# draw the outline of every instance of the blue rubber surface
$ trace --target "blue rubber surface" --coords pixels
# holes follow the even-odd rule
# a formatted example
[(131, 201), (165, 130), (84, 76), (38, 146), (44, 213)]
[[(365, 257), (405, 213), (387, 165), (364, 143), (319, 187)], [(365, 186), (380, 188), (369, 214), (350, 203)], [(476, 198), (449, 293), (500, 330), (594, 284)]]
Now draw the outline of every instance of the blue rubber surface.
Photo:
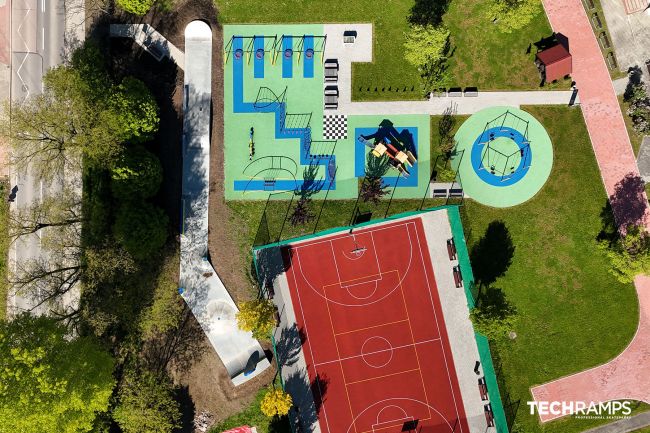
[(315, 53), (311, 58), (307, 58), (306, 53), (307, 49), (314, 49), (314, 40), (313, 36), (305, 35), (304, 38), (304, 42), (303, 51), (302, 55), (304, 60), (304, 67), (303, 74), (304, 78), (314, 78), (314, 61)]
[(293, 56), (289, 57), (285, 57), (285, 51), (288, 49), (293, 49), (293, 43), (292, 36), (286, 36), (286, 34), (283, 38), (282, 51), (280, 54), (282, 57), (282, 78), (293, 78)]
[[(487, 130), (476, 138), (472, 147), (471, 156), (472, 167), (481, 180), (491, 185), (502, 187), (512, 185), (521, 180), (527, 173), (532, 161), (532, 151), (530, 147), (526, 148), (527, 145), (525, 137), (518, 130), (508, 127), (495, 127)], [(503, 176), (497, 172), (493, 175), (490, 171), (490, 167), (483, 166), (482, 158), (486, 146), (485, 141), (498, 138), (504, 138), (511, 139), (524, 153), (519, 162), (513, 174), (507, 174)], [(509, 166), (504, 168), (509, 171)]]
[(264, 78), (264, 72), (265, 52), (261, 59), (258, 59), (257, 54), (258, 49), (264, 50), (265, 41), (263, 36), (257, 36), (254, 41), (254, 50), (253, 54), (254, 64), (254, 78)]

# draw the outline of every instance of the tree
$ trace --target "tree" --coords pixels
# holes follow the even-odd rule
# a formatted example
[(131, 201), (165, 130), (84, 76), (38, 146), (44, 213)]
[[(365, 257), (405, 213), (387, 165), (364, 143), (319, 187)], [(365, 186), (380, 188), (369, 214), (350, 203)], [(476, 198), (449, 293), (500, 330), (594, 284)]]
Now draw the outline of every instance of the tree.
[(424, 92), (427, 93), (434, 89), (445, 86), (449, 79), (447, 68), (447, 63), (450, 47), (450, 31), (443, 25), (434, 26), (432, 25), (412, 25), (408, 33), (406, 33), (405, 52), (405, 60), (416, 67), (420, 73)]
[(287, 415), (293, 403), (291, 396), (287, 393), (280, 389), (269, 389), (262, 398), (260, 405), (261, 412), (269, 417), (282, 416)]
[(252, 332), (254, 338), (264, 340), (268, 340), (276, 324), (275, 315), (275, 307), (272, 301), (267, 299), (257, 299), (252, 301), (242, 302), (239, 307), (239, 311), (236, 316), (239, 328), (245, 331)]
[(366, 160), (365, 176), (362, 182), (359, 193), (364, 202), (368, 202), (369, 201), (375, 204), (378, 204), (381, 198), (388, 193), (387, 189), (388, 185), (383, 182), (382, 178), (388, 170), (389, 164), (389, 160), (387, 156), (375, 157), (372, 153), (368, 153)]
[(479, 306), (471, 311), (471, 317), (475, 330), (492, 340), (497, 340), (505, 338), (509, 332), (514, 329), (516, 314), (516, 309), (505, 297), (501, 289), (490, 287), (485, 292), (479, 299)]
[(146, 14), (151, 8), (156, 0), (117, 0), (116, 2), (118, 6), (126, 12), (141, 16)]
[(650, 235), (642, 225), (629, 225), (626, 229), (625, 233), (621, 233), (613, 239), (604, 239), (599, 242), (599, 248), (604, 251), (611, 263), (610, 271), (621, 283), (631, 283), (636, 275), (650, 272)]
[(173, 387), (169, 380), (166, 376), (153, 373), (147, 370), (142, 370), (135, 368), (131, 371), (127, 371), (120, 386), (120, 391), (118, 395), (119, 402), (113, 413), (113, 417), (124, 433), (170, 433), (180, 426), (180, 411), (178, 403), (173, 399)]
[(10, 322), (0, 322), (0, 432), (43, 433), (70, 433), (91, 431), (96, 415), (108, 409), (114, 383), (112, 375), (113, 361), (109, 354), (102, 350), (95, 341), (87, 337), (69, 338), (64, 327), (51, 318), (22, 314)]
[(114, 237), (126, 250), (131, 255), (136, 259), (143, 260), (160, 250), (167, 238), (168, 228), (168, 218), (164, 211), (147, 202), (135, 202), (123, 203), (118, 210), (113, 228)]
[(499, 30), (505, 33), (509, 33), (523, 28), (529, 24), (533, 19), (537, 15), (542, 11), (540, 0), (490, 0), (487, 10), (487, 15), (488, 19), (495, 21)]
[(111, 187), (113, 194), (116, 198), (148, 198), (153, 196), (157, 193), (163, 178), (161, 164), (158, 157), (141, 146), (127, 149), (111, 170)]
[(115, 116), (119, 125), (118, 132), (122, 142), (131, 141), (129, 142), (140, 143), (150, 140), (158, 129), (159, 123), (159, 108), (152, 94), (143, 82), (132, 77), (127, 77), (118, 85), (113, 87), (109, 100), (110, 114)]

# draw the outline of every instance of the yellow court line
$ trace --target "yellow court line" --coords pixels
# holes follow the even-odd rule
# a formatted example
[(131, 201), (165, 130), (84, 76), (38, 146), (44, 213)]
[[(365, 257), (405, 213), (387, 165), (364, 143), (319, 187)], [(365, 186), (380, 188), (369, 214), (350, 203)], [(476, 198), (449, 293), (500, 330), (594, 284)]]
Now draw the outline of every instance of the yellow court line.
[(338, 333), (335, 334), (336, 336), (353, 333), (362, 331), (375, 328), (391, 325), (404, 322), (407, 322), (408, 320), (407, 318), (399, 320), (390, 322), (388, 322), (376, 325), (366, 327)]
[[(342, 281), (337, 282), (328, 284), (321, 286), (324, 288), (337, 286), (341, 286), (345, 283), (351, 282), (352, 281), (356, 281), (371, 277), (380, 276), (380, 277), (384, 275), (392, 273), (397, 272), (396, 270), (391, 270), (389, 271), (383, 271), (378, 274), (366, 275), (368, 276), (361, 277), (354, 279)], [(368, 282), (377, 281), (382, 281), (380, 280), (371, 280)]]
[[(327, 307), (329, 319), (330, 319), (330, 327), (332, 331), (334, 341), (337, 352), (337, 356), (340, 360), (341, 357), (339, 349), (338, 344), (334, 330), (332, 318), (329, 306), (329, 302), (326, 297), (325, 303)], [(350, 411), (351, 419), (354, 427), (355, 433), (358, 433), (356, 425), (354, 421), (355, 419), (354, 413), (351, 406), (351, 399), (346, 385), (345, 388), (346, 394)], [(344, 383), (345, 385), (346, 383), (345, 375), (343, 369), (342, 364), (339, 360), (339, 364)], [(323, 398), (323, 396), (320, 397)]]
[(363, 382), (379, 379), (405, 373), (408, 373), (419, 370), (419, 368), (413, 368), (415, 369), (406, 370), (402, 371), (374, 377), (365, 379), (363, 379), (351, 382), (346, 382), (346, 386)]
[(399, 271), (398, 271), (398, 278), (400, 290), (402, 297), (406, 313), (413, 344), (419, 371), (420, 371), (420, 376), (427, 407), (429, 413), (429, 417), (431, 417), (430, 407), (428, 406), (429, 402), (427, 393), (426, 388), (422, 374), (417, 345), (416, 346), (413, 330), (411, 325), (410, 318), (408, 313), (408, 309), (400, 276)]

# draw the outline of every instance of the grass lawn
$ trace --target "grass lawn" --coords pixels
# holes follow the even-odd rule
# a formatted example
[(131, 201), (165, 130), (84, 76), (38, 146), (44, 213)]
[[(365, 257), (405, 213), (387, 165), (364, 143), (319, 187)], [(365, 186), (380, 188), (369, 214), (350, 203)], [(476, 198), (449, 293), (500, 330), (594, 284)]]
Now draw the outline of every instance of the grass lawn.
[[(260, 2), (256, 0), (215, 0), (219, 14), (218, 20), (223, 24), (238, 23), (301, 23), (372, 22), (374, 26), (374, 63), (353, 65), (353, 100), (388, 100), (421, 99), (418, 71), (405, 61), (402, 54), (408, 24), (407, 19), (414, 0), (393, 0), (379, 5), (374, 0), (357, 0), (350, 2), (331, 0), (300, 2), (291, 1), (277, 2)], [(533, 63), (534, 54), (525, 54), (529, 44), (552, 33), (544, 12), (540, 12), (531, 24), (522, 30), (507, 34), (497, 32), (482, 13), (488, 0), (452, 0), (444, 20), (452, 31), (454, 51), (450, 65), (450, 73), (454, 86), (477, 86), (481, 89), (538, 89), (539, 75)]]
[(621, 109), (625, 123), (631, 142), (635, 155), (638, 155), (641, 143), (643, 139), (644, 134), (638, 132), (634, 130), (632, 120), (626, 113), (629, 107), (628, 103), (624, 101), (624, 98), (621, 94), (618, 98)]
[[(502, 361), (502, 374), (505, 384), (502, 394), (508, 393), (513, 401), (521, 401), (516, 420), (518, 432), (575, 433), (607, 421), (566, 419), (541, 427), (536, 417), (529, 415), (526, 402), (531, 399), (529, 387), (605, 362), (619, 353), (632, 337), (638, 321), (636, 296), (632, 286), (617, 282), (607, 271), (608, 264), (604, 256), (595, 249), (595, 238), (601, 227), (600, 212), (605, 203), (606, 197), (580, 110), (563, 107), (527, 107), (530, 112), (547, 127), (554, 143), (555, 161), (551, 177), (540, 193), (527, 203), (510, 209), (489, 208), (467, 200), (462, 210), (467, 240), (470, 247), (484, 234), (487, 226), (492, 221), (501, 220), (509, 230), (515, 249), (512, 265), (494, 285), (502, 289), (519, 311), (516, 340), (492, 345)], [(248, 234), (240, 239), (241, 253), (250, 258), (250, 248), (256, 233), (264, 203), (239, 201), (231, 201), (227, 204), (234, 210), (233, 224), (243, 224), (248, 227)], [(318, 226), (318, 230), (348, 224), (354, 203), (350, 201), (331, 201), (325, 207)], [(399, 200), (391, 208), (391, 214), (401, 210), (415, 209), (420, 204), (415, 200)], [(432, 138), (436, 139), (438, 118), (432, 118)], [(383, 217), (385, 206), (372, 217)], [(647, 410), (647, 405), (639, 405), (635, 411)], [(427, 201), (426, 205), (435, 205), (434, 201)]]

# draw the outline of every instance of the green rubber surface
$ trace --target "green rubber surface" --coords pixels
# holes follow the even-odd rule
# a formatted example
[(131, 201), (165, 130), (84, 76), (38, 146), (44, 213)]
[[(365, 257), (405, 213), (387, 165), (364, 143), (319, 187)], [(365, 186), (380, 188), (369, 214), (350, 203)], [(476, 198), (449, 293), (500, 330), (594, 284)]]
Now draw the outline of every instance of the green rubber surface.
[[(452, 166), (459, 174), (461, 184), (465, 194), (474, 200), (482, 204), (494, 207), (508, 207), (518, 205), (532, 198), (543, 186), (550, 175), (553, 163), (553, 150), (551, 140), (547, 132), (541, 123), (530, 114), (520, 109), (512, 107), (491, 107), (474, 114), (462, 124), (455, 136), (456, 144), (456, 151), (452, 159)], [(479, 177), (472, 165), (471, 154), (474, 143), (484, 130), (486, 124), (507, 111), (514, 114), (528, 121), (528, 137), (530, 144), (531, 164), (523, 178), (514, 184), (506, 186), (490, 185)]]

